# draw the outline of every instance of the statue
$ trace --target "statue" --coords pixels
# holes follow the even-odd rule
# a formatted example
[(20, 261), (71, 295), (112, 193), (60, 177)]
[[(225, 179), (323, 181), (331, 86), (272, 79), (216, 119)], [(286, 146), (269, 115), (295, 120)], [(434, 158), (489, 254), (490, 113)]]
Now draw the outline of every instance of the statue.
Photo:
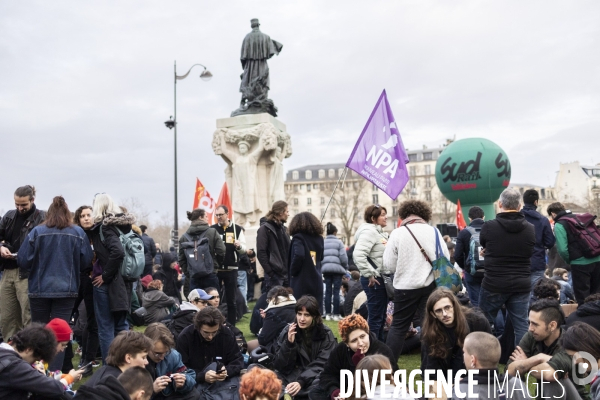
[(288, 143), (284, 139), (282, 148), (277, 144), (274, 150), (272, 150), (271, 157), (272, 164), (271, 168), (270, 187), (270, 202), (273, 203), (276, 201), (286, 199), (284, 188), (284, 170), (282, 161), (287, 156), (287, 147)]
[(268, 93), (270, 82), (267, 60), (281, 51), (283, 45), (273, 40), (267, 35), (258, 30), (260, 25), (258, 19), (252, 19), (251, 22), (252, 31), (243, 40), (241, 52), (241, 62), (244, 70), (241, 76), (240, 92), (242, 93), (240, 107), (231, 114), (232, 117), (237, 115), (263, 113), (268, 113), (275, 117), (277, 116), (277, 110), (272, 100), (268, 99)]

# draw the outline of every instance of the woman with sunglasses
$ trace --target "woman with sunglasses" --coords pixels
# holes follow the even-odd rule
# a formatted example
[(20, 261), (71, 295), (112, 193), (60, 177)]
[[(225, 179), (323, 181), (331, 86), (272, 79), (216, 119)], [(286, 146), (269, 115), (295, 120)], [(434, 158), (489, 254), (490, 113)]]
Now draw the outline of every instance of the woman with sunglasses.
[(387, 224), (387, 211), (385, 207), (378, 205), (372, 205), (365, 208), (364, 219), (365, 223), (359, 226), (355, 235), (355, 248), (353, 254), (354, 261), (361, 275), (360, 282), (367, 296), (368, 322), (371, 332), (380, 340), (384, 339), (383, 332), (386, 310), (388, 299), (382, 274), (383, 260), (383, 255), (388, 238), (388, 234), (382, 230)]

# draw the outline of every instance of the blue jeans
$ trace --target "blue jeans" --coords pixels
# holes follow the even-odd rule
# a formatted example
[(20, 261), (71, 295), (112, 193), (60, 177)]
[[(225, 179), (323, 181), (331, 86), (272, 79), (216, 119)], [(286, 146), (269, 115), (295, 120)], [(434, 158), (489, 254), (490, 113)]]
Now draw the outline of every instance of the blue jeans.
[(107, 284), (104, 284), (99, 287), (94, 286), (93, 293), (94, 309), (98, 327), (98, 334), (103, 363), (105, 365), (105, 361), (108, 354), (109, 347), (115, 336), (120, 332), (129, 329), (127, 321), (127, 312), (111, 312)]
[(339, 307), (340, 309), (340, 289), (342, 281), (342, 275), (331, 275), (327, 274), (329, 275), (324, 275), (325, 281), (325, 297), (324, 301), (325, 305), (325, 310), (326, 314), (331, 314), (332, 310), (332, 294), (333, 296), (333, 315), (340, 315)]
[(464, 283), (469, 296), (470, 301), (473, 307), (479, 307), (479, 299), (481, 287), (481, 278), (474, 278), (470, 273), (464, 272)]
[(238, 270), (237, 283), (237, 285), (239, 289), (243, 296), (244, 300), (247, 304), (247, 294), (248, 290), (247, 279), (247, 272), (243, 270)]
[(377, 278), (378, 285), (376, 284), (372, 287), (368, 287), (369, 279), (365, 277), (361, 277), (360, 282), (367, 296), (368, 324), (371, 332), (373, 332), (380, 341), (384, 341), (383, 331), (388, 299), (384, 282), (382, 277)]
[(518, 345), (521, 339), (528, 330), (528, 318), (529, 292), (519, 293), (496, 293), (490, 292), (482, 287), (480, 293), (479, 305), (491, 326), (493, 326), (499, 311), (501, 310), (502, 305), (505, 305), (508, 315), (511, 319), (513, 324), (515, 335), (515, 345)]

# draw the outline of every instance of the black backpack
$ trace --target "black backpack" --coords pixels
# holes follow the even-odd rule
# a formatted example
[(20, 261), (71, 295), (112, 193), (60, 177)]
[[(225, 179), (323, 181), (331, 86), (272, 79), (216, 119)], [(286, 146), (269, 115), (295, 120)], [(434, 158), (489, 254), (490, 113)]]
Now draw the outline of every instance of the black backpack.
[(184, 252), (187, 263), (189, 276), (194, 279), (199, 279), (208, 276), (214, 272), (214, 268), (213, 259), (210, 251), (209, 240), (205, 236), (208, 230), (206, 230), (201, 235), (192, 237), (187, 233), (182, 236), (186, 241), (180, 245)]

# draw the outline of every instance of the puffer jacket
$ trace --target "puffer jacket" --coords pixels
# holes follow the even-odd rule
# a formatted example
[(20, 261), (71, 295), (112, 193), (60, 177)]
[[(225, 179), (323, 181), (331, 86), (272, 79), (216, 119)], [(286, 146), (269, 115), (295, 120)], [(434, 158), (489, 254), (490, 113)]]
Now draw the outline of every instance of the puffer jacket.
[[(362, 277), (368, 278), (372, 276), (376, 277), (380, 277), (383, 264), (383, 255), (388, 238), (388, 234), (384, 232), (381, 226), (369, 223), (362, 223), (355, 234), (355, 248), (353, 254), (354, 261)], [(378, 267), (375, 270), (368, 261), (367, 256)]]
[(324, 256), (321, 269), (323, 275), (329, 274), (338, 275), (342, 275), (346, 273), (348, 269), (348, 258), (346, 253), (344, 244), (334, 235), (327, 235), (324, 241)]
[(143, 293), (143, 305), (147, 312), (145, 319), (146, 325), (155, 322), (159, 322), (166, 318), (169, 313), (169, 307), (170, 307), (176, 304), (175, 299), (166, 295), (163, 291), (155, 289), (150, 289)]

